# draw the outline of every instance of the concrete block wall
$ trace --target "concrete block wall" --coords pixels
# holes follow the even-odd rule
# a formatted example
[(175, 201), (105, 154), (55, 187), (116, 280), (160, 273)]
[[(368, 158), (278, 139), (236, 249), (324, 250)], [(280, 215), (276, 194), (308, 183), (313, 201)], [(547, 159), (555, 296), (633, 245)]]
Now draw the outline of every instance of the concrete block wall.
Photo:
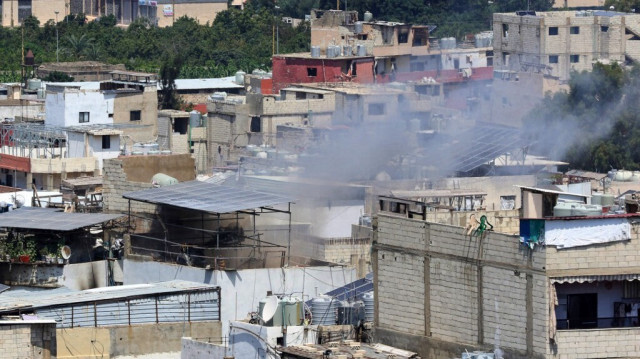
[[(103, 171), (104, 171), (103, 182), (103, 199), (105, 211), (114, 213), (128, 213), (129, 207), (129, 201), (121, 196), (125, 193), (145, 189), (153, 188), (152, 183), (132, 182), (127, 180), (127, 176), (124, 172), (122, 166), (122, 160), (116, 159), (104, 160)], [(136, 212), (155, 213), (156, 209), (156, 205), (147, 204), (136, 201), (131, 201), (131, 211)]]
[(335, 97), (332, 95), (322, 99), (310, 99), (300, 100), (278, 101), (273, 97), (264, 97), (262, 104), (262, 115), (277, 115), (300, 114), (306, 114), (310, 111), (321, 113), (324, 112), (333, 112), (335, 109)]
[(364, 240), (347, 238), (339, 241), (325, 241), (324, 248), (324, 260), (336, 263), (346, 263), (357, 264), (355, 263), (351, 263), (352, 256), (355, 256), (359, 259), (364, 259), (368, 264), (371, 258), (370, 255), (371, 245), (369, 240)]
[[(621, 329), (599, 329), (558, 331), (556, 336), (557, 350), (550, 350), (547, 357), (556, 359), (616, 358), (637, 358), (640, 351), (640, 328), (623, 328)], [(626, 343), (621, 345), (617, 343)]]
[[(386, 344), (393, 345), (393, 341), (406, 342), (405, 348), (417, 351), (426, 358), (444, 358), (459, 355), (460, 348), (487, 347), (495, 344), (497, 328), (501, 333), (498, 338), (500, 346), (510, 357), (542, 358), (546, 353), (548, 341), (546, 331), (548, 319), (547, 279), (544, 271), (545, 253), (544, 248), (533, 251), (521, 245), (518, 236), (487, 231), (482, 238), (466, 236), (465, 228), (410, 219), (383, 212), (374, 219), (374, 271), (377, 282), (376, 292), (377, 312), (376, 328), (384, 333), (383, 337), (392, 339)], [(431, 344), (436, 343), (441, 350), (433, 351), (409, 338), (418, 335)], [(405, 289), (407, 279), (412, 283), (413, 288)]]
[(426, 335), (425, 328), (424, 294), (425, 294), (424, 277), (424, 258), (394, 251), (380, 250), (378, 254), (378, 262), (379, 268), (385, 268), (377, 272), (378, 290), (379, 295), (378, 302), (378, 325), (382, 327), (405, 333), (417, 335)]
[(630, 273), (637, 273), (640, 269), (640, 236), (639, 232), (640, 228), (639, 224), (632, 224), (631, 237), (629, 241), (612, 242), (604, 244), (577, 247), (564, 249), (560, 249), (550, 246), (546, 248), (547, 263), (546, 268), (550, 276), (579, 275), (580, 272), (588, 274), (615, 274), (623, 272)]
[(472, 344), (478, 342), (478, 291), (477, 281), (478, 275), (476, 266), (468, 263), (437, 258), (432, 258), (431, 263), (430, 291), (431, 303), (431, 336), (441, 340)]
[[(496, 337), (496, 330), (500, 330), (499, 339), (500, 344), (507, 344), (512, 347), (526, 352), (526, 311), (524, 298), (526, 297), (526, 276), (520, 273), (516, 276), (513, 270), (489, 267), (483, 267), (483, 275), (485, 288), (483, 292), (483, 312), (485, 320), (485, 337), (487, 343), (494, 344)], [(508, 326), (510, 330), (504, 330)]]
[(14, 324), (4, 321), (0, 323), (0, 357), (5, 358), (36, 359), (45, 359), (56, 358), (56, 326), (55, 322), (47, 323), (41, 321), (37, 323), (18, 323)]

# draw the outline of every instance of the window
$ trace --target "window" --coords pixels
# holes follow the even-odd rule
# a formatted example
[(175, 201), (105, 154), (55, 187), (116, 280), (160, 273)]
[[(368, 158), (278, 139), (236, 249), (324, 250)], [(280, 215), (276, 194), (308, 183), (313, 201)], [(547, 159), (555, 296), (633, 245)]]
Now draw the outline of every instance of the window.
[(316, 77), (317, 75), (317, 68), (307, 68), (307, 76), (312, 77)]
[(548, 32), (549, 35), (552, 36), (558, 35), (558, 27), (549, 27)]
[(133, 110), (135, 111), (130, 111), (130, 121), (140, 121), (141, 119), (141, 111), (139, 110)]
[(549, 64), (557, 64), (559, 61), (559, 56), (557, 55), (549, 55)]
[(580, 32), (580, 28), (577, 26), (573, 26), (571, 27), (570, 28), (570, 34), (579, 34)]
[(385, 107), (384, 104), (380, 103), (372, 103), (368, 105), (368, 114), (371, 115), (384, 115), (385, 111)]
[(603, 26), (605, 25), (601, 26), (601, 32), (608, 32), (609, 27), (607, 26)]
[(500, 196), (501, 210), (511, 210), (515, 209), (515, 205), (516, 197), (515, 195), (512, 195), (508, 196)]
[(88, 112), (79, 112), (79, 123), (88, 123), (90, 120), (90, 113)]
[(409, 42), (408, 41), (408, 36), (409, 38), (408, 29), (403, 29), (399, 31), (398, 36), (398, 43), (400, 44)]
[(507, 24), (502, 24), (502, 36), (506, 38), (507, 36), (508, 38), (508, 33), (509, 25)]
[(579, 55), (570, 55), (570, 62), (573, 63), (578, 63), (579, 61), (579, 57), (580, 59)]
[(307, 98), (306, 93), (302, 92), (295, 92), (296, 94), (296, 100), (303, 100)]
[(598, 326), (597, 315), (597, 293), (590, 293), (588, 294), (579, 294), (567, 295), (567, 319), (568, 329), (595, 328)]
[(102, 138), (102, 149), (110, 149), (110, 136), (108, 135), (103, 135)]
[(250, 129), (251, 132), (261, 132), (261, 120), (259, 116), (255, 116), (251, 118)]

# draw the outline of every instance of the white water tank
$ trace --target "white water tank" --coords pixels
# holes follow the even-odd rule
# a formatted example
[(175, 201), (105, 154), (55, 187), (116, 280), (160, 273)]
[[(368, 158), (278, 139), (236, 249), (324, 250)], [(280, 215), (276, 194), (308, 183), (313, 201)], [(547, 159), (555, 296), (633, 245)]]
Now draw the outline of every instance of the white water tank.
[(311, 57), (314, 58), (319, 58), (321, 54), (320, 47), (318, 46), (311, 46)]
[(364, 14), (363, 20), (366, 22), (368, 22), (372, 21), (373, 17), (373, 14), (371, 12), (367, 11)]
[(241, 70), (239, 71), (237, 71), (235, 75), (235, 82), (238, 84), (243, 85), (244, 83), (244, 77), (246, 73)]
[(312, 300), (311, 313), (312, 311), (312, 324), (319, 325), (336, 325), (335, 305), (335, 301), (331, 297), (323, 296)]
[(365, 311), (365, 321), (369, 322), (373, 322), (374, 320), (374, 292), (368, 292), (363, 295), (362, 299), (364, 303)]
[(363, 23), (361, 22), (356, 22), (355, 25), (355, 32), (356, 34), (360, 34), (363, 33)]

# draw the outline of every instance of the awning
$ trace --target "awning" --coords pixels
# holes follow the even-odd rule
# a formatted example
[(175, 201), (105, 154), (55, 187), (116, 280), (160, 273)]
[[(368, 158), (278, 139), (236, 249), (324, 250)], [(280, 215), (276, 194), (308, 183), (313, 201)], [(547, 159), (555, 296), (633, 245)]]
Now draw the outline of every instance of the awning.
[(550, 279), (551, 283), (587, 283), (609, 281), (629, 281), (640, 280), (640, 273), (638, 274), (626, 274), (604, 275), (590, 275), (574, 276), (552, 277)]

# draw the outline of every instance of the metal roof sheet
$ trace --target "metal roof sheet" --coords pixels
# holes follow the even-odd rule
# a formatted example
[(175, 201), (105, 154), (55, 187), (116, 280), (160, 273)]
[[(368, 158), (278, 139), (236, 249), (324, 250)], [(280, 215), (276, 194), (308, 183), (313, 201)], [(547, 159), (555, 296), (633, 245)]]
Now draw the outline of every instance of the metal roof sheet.
[(5, 213), (0, 215), (0, 228), (16, 228), (36, 230), (69, 231), (91, 226), (122, 217), (124, 216), (120, 214), (82, 213), (66, 213), (61, 210), (55, 209), (32, 207), (22, 207), (20, 209)]
[(128, 285), (97, 288), (80, 291), (61, 291), (57, 290), (51, 291), (34, 292), (25, 293), (25, 296), (0, 294), (0, 313), (5, 312), (10, 312), (25, 308), (30, 308), (35, 309), (81, 303), (105, 301), (137, 297), (152, 296), (158, 294), (166, 294), (202, 290), (212, 290), (218, 287), (201, 283), (178, 280), (162, 282), (148, 284)]
[(250, 190), (218, 185), (199, 181), (188, 181), (169, 186), (126, 193), (122, 197), (129, 199), (148, 203), (164, 205), (212, 213), (227, 213), (271, 206), (290, 202), (294, 200), (284, 196)]

